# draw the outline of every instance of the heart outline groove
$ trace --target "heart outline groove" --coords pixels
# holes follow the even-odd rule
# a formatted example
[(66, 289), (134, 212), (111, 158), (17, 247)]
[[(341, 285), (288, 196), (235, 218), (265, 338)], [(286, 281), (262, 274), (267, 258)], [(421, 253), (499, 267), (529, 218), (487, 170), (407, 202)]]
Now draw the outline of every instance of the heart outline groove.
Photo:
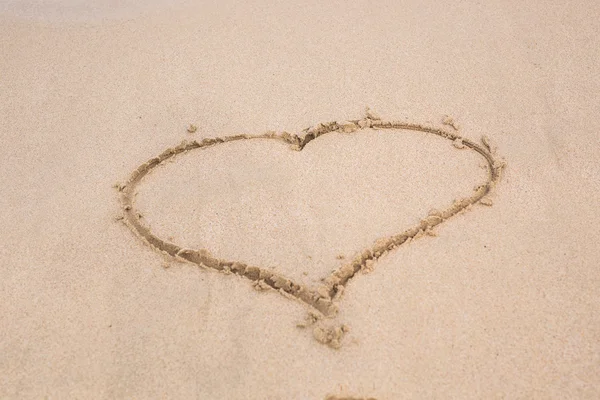
[[(384, 121), (368, 110), (366, 117), (360, 120), (320, 123), (310, 128), (305, 129), (301, 135), (270, 132), (254, 135), (245, 134), (204, 139), (200, 141), (184, 141), (177, 146), (168, 149), (139, 166), (129, 177), (126, 183), (117, 185), (123, 212), (122, 221), (140, 238), (154, 249), (173, 258), (218, 271), (235, 274), (248, 279), (261, 288), (274, 289), (289, 298), (295, 299), (310, 307), (312, 311), (309, 315), (307, 326), (312, 324), (322, 317), (334, 317), (338, 310), (338, 303), (346, 285), (360, 271), (371, 267), (378, 259), (392, 250), (432, 229), (479, 202), (489, 205), (487, 197), (498, 182), (505, 163), (495, 155), (486, 136), (482, 136), (480, 144), (444, 129), (401, 121)], [(442, 211), (432, 210), (416, 224), (396, 234), (378, 239), (368, 248), (359, 253), (351, 260), (343, 264), (322, 280), (323, 284), (316, 288), (305, 287), (280, 274), (265, 268), (248, 265), (242, 262), (226, 260), (215, 257), (206, 249), (191, 249), (182, 247), (156, 236), (142, 221), (141, 214), (135, 210), (135, 190), (138, 183), (155, 168), (167, 160), (193, 150), (209, 148), (225, 142), (255, 139), (273, 139), (285, 142), (294, 150), (301, 151), (309, 142), (328, 133), (337, 132), (349, 134), (370, 128), (375, 130), (386, 129), (416, 131), (436, 135), (449, 140), (457, 149), (469, 149), (476, 152), (485, 159), (487, 166), (487, 180), (478, 186), (470, 196), (456, 200)], [(336, 348), (347, 328), (343, 327), (330, 330), (315, 327), (315, 338), (321, 342)], [(454, 124), (444, 122), (455, 130)]]

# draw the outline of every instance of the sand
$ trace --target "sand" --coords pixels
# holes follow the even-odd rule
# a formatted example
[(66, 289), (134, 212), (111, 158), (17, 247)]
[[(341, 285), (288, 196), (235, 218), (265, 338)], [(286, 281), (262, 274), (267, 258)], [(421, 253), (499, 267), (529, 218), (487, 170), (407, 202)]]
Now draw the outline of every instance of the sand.
[(141, 7), (132, 0), (115, 9), (111, 2), (59, 1), (52, 6), (33, 0), (4, 2), (0, 9), (0, 116), (1, 153), (0, 244), (0, 398), (198, 398), (203, 399), (600, 398), (600, 253), (599, 180), (600, 7), (592, 0), (558, 5), (497, 2), (395, 3), (258, 2), (207, 4), (153, 2)]

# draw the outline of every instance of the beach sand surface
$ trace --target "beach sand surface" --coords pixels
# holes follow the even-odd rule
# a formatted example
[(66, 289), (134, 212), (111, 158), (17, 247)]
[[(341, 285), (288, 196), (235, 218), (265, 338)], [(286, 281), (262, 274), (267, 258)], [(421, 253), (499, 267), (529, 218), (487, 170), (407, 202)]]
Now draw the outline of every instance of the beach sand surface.
[[(600, 398), (600, 123), (600, 6), (594, 0), (564, 3), (491, 1), (424, 2), (188, 2), (114, 3), (62, 0), (49, 3), (34, 0), (5, 2), (0, 8), (0, 297), (0, 398), (174, 398), (233, 399), (418, 398), (593, 398)], [(123, 224), (118, 185), (143, 163), (182, 142), (234, 135), (284, 131), (300, 135), (303, 129), (322, 122), (363, 119), (367, 105), (384, 118), (440, 128), (476, 142), (485, 134), (496, 157), (507, 162), (500, 180), (486, 200), (443, 222), (430, 234), (403, 243), (351, 279), (338, 302), (338, 316), (318, 322), (348, 326), (338, 350), (317, 342), (310, 327), (298, 329), (311, 307), (271, 290), (257, 290), (250, 280), (178, 260), (152, 249)], [(432, 208), (443, 209), (471, 192), (487, 177), (483, 157), (435, 135), (400, 129), (365, 129), (350, 133), (334, 132), (315, 139), (299, 152), (280, 140), (258, 139), (230, 142), (182, 154), (158, 166), (137, 187), (136, 206), (153, 233), (181, 246), (210, 251), (213, 255), (270, 269), (310, 288), (381, 237), (397, 234), (419, 222)]]

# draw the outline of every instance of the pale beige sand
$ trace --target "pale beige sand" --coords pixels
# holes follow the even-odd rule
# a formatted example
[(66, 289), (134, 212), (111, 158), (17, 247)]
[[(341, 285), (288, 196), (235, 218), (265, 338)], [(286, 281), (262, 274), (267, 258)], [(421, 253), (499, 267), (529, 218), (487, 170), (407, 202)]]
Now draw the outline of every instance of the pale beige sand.
[[(138, 12), (133, 1), (120, 9), (64, 0), (50, 10), (39, 2), (5, 2), (0, 9), (0, 188), (0, 266), (0, 398), (171, 398), (232, 399), (419, 398), (600, 398), (600, 162), (600, 67), (600, 7), (594, 0), (558, 5), (498, 2), (437, 2), (435, 7), (421, 4), (254, 2), (166, 6), (157, 0)], [(477, 204), (437, 226), (433, 233), (403, 244), (356, 274), (345, 286), (335, 318), (316, 322), (324, 327), (350, 327), (337, 350), (316, 342), (310, 328), (298, 329), (311, 307), (271, 290), (256, 291), (251, 280), (160, 255), (123, 225), (120, 194), (112, 185), (125, 182), (137, 167), (182, 141), (271, 131), (299, 133), (318, 122), (362, 119), (368, 104), (384, 118), (436, 127), (476, 142), (485, 134), (508, 165), (491, 195), (492, 208)], [(271, 269), (309, 288), (381, 237), (397, 234), (421, 220), (434, 207), (442, 210), (486, 180), (485, 159), (440, 137), (411, 131), (366, 129), (348, 134), (335, 132), (319, 137), (298, 153), (281, 141), (258, 139), (237, 141), (183, 154), (157, 167), (137, 186), (136, 209), (154, 233), (186, 247), (209, 249), (214, 255)], [(452, 115), (459, 130), (441, 122)]]

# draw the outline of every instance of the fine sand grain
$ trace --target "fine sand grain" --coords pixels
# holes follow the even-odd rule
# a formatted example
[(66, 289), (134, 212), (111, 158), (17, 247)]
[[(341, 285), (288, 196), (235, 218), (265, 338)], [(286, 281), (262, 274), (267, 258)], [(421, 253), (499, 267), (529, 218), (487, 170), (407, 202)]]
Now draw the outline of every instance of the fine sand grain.
[(0, 266), (0, 398), (378, 399), (429, 398), (600, 398), (600, 183), (600, 100), (600, 8), (594, 0), (561, 5), (471, 1), (439, 3), (289, 2), (199, 3), (186, 1), (108, 2), (21, 0), (0, 5), (0, 188)]

